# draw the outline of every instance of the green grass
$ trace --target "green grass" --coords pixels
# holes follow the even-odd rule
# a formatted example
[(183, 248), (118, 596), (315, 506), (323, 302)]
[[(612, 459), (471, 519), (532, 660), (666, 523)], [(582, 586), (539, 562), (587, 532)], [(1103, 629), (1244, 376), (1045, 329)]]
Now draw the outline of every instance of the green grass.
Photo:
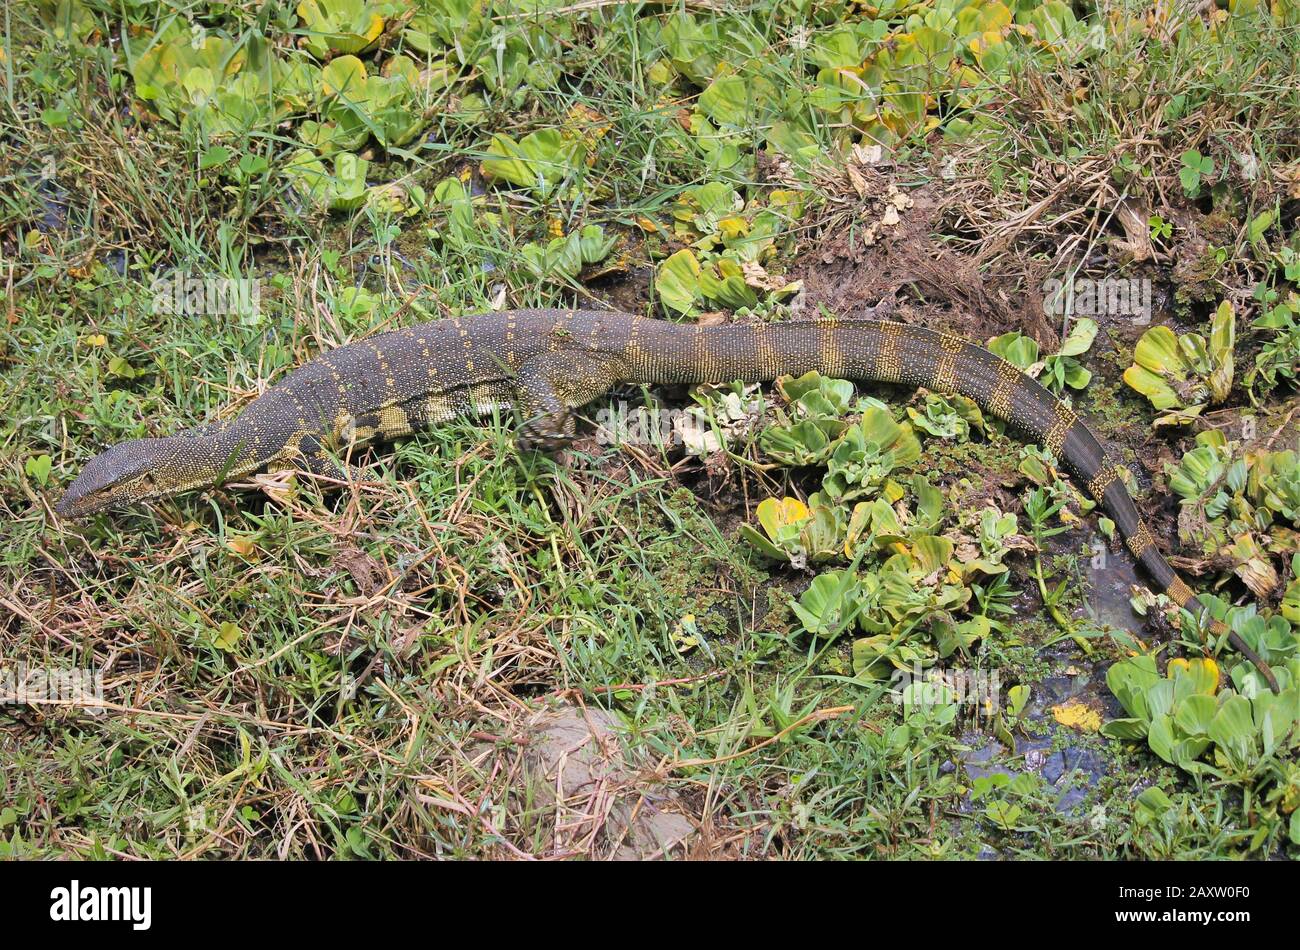
[[(596, 12), (498, 22), (552, 72), (497, 89), (486, 67), (467, 68), (415, 142), (386, 154), (371, 141), (372, 180), (424, 190), (479, 167), (494, 133), (600, 129), (568, 195), (486, 184), (469, 228), (453, 234), (446, 207), (325, 213), (306, 205), (280, 173), (302, 115), (219, 142), (146, 115), (120, 48), (124, 30), (137, 41), (172, 13), (232, 35), (257, 26), (257, 5), (90, 3), (78, 4), (72, 39), (52, 28), (54, 3), (6, 7), (0, 89), (0, 668), (102, 672), (104, 710), (49, 704), (0, 705), (0, 854), (13, 856), (393, 858), (605, 855), (607, 841), (570, 838), (525, 775), (536, 711), (566, 704), (607, 709), (621, 719), (642, 792), (669, 796), (697, 829), (688, 854), (734, 858), (1214, 857), (1288, 852), (1279, 824), (1259, 842), (1237, 783), (1191, 778), (1143, 749), (1058, 725), (1049, 708), (1070, 696), (1113, 717), (1103, 671), (1129, 644), (1122, 631), (1097, 631), (1088, 657), (1043, 608), (1032, 551), (1012, 551), (1003, 622), (952, 664), (1031, 687), (1033, 715), (1007, 724), (964, 706), (951, 724), (905, 715), (882, 683), (855, 676), (849, 639), (811, 640), (789, 607), (815, 575), (761, 558), (736, 536), (761, 499), (816, 491), (817, 473), (768, 464), (750, 432), (707, 465), (680, 452), (624, 451), (586, 438), (563, 460), (518, 456), (511, 418), (456, 423), (362, 456), (365, 480), (324, 495), (308, 479), (261, 479), (69, 524), (50, 508), (87, 459), (120, 439), (167, 434), (235, 411), (320, 350), (391, 326), (505, 306), (579, 306), (610, 298), (645, 315), (666, 316), (647, 274), (686, 240), (672, 233), (673, 206), (691, 186), (719, 182), (762, 204), (778, 189), (799, 190), (807, 205), (763, 262), (771, 274), (808, 275), (825, 243), (870, 216), (842, 170), (866, 120), (816, 106), (815, 36), (861, 17), (838, 3), (754, 4), (703, 46), (714, 71), (755, 68), (782, 92), (779, 105), (744, 113), (724, 134), (739, 158), (731, 164), (681, 124), (703, 92), (687, 75), (664, 82), (659, 24), (680, 11), (621, 4)], [(900, 72), (880, 110), (899, 130), (883, 174), (944, 204), (924, 239), (955, 248), (994, 285), (1035, 293), (1044, 273), (1113, 273), (1125, 265), (1101, 253), (1123, 231), (1104, 212), (1128, 194), (1180, 222), (1177, 237), (1193, 248), (1215, 214), (1231, 223), (1209, 288), (1246, 306), (1258, 281), (1287, 289), (1269, 253), (1297, 237), (1285, 174), (1297, 168), (1296, 27), (1242, 27), (1220, 42), (1189, 29), (1168, 42), (1117, 35), (1103, 54), (1015, 47), (1007, 70), (962, 93), (931, 87), (934, 129), (901, 125), (911, 84), (939, 82), (923, 71)], [(930, 441), (915, 467), (945, 493), (945, 531), (991, 497), (1025, 521), (1018, 445), (996, 433), (976, 442)], [(1087, 358), (1097, 380), (1081, 401), (1101, 430), (1146, 462), (1191, 444), (1150, 430), (1148, 405), (1119, 382), (1136, 334), (1113, 325)], [(619, 237), (613, 273), (593, 280), (543, 281), (519, 264), (523, 246), (592, 223)], [(261, 281), (257, 315), (156, 313), (150, 283), (169, 271)], [(1078, 608), (1095, 517), (1085, 516), (1042, 553), (1049, 585), (1066, 582), (1064, 609)], [(1231, 170), (1219, 192), (1193, 200), (1177, 190), (1178, 155), (1196, 147), (1225, 167), (1248, 145), (1261, 171), (1252, 179)], [(963, 328), (960, 299), (938, 300), (912, 284), (897, 295), (912, 317)], [(1095, 754), (1097, 783), (1042, 778), (1042, 762), (1061, 750)], [(200, 165), (214, 143), (268, 162), (246, 180)], [(1145, 821), (1133, 795), (1151, 784), (1170, 792), (1175, 809)], [(283, 54), (297, 38), (287, 2), (263, 25)], [(1263, 243), (1246, 240), (1244, 224), (1269, 206), (1279, 218)], [(979, 764), (1029, 775), (1014, 787), (976, 782)], [(783, 123), (803, 136), (803, 157), (782, 157), (774, 128)], [(895, 35), (929, 3), (880, 8)], [(1176, 285), (1173, 256), (1132, 272)], [(1046, 214), (1017, 231), (1007, 223), (1050, 192)], [(1025, 748), (974, 758), (1012, 730)], [(1255, 395), (1279, 414), (1296, 396), (1282, 389)], [(954, 121), (979, 116), (989, 129), (959, 140)], [(973, 316), (988, 335), (1008, 329), (987, 313)], [(1241, 389), (1221, 412), (1238, 416), (1249, 400)], [(354, 287), (374, 295), (371, 306), (348, 305)], [(938, 170), (950, 156), (960, 177), (952, 186)], [(1176, 123), (1164, 111), (1170, 96), (1184, 96)], [(899, 411), (910, 393), (876, 392)], [(865, 263), (908, 270), (873, 250)], [(759, 311), (780, 318), (786, 306), (773, 297)], [(670, 390), (655, 395), (678, 407), (690, 398)], [(1062, 188), (1063, 165), (1087, 170)], [(1259, 341), (1243, 333), (1243, 365)]]

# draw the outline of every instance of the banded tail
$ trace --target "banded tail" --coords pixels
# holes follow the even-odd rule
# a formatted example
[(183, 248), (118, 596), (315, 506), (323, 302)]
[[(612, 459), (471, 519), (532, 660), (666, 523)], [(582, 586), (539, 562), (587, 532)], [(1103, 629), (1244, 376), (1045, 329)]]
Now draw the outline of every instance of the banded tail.
[[(1089, 493), (1114, 520), (1131, 554), (1141, 563), (1157, 587), (1179, 605), (1200, 616), (1206, 610), (1162, 554), (1120, 476), (1121, 467), (1073, 408), (1007, 361), (959, 337), (922, 327), (881, 320), (834, 317), (776, 324), (746, 324), (681, 331), (681, 339), (695, 339), (689, 348), (695, 358), (648, 382), (702, 382), (735, 378), (755, 382), (816, 370), (830, 376), (926, 387), (936, 392), (966, 396), (1034, 441), (1039, 442), (1087, 487)], [(1237, 633), (1210, 617), (1209, 632), (1218, 638), (1227, 634), (1230, 643), (1259, 669), (1275, 693), (1279, 684), (1269, 667)]]

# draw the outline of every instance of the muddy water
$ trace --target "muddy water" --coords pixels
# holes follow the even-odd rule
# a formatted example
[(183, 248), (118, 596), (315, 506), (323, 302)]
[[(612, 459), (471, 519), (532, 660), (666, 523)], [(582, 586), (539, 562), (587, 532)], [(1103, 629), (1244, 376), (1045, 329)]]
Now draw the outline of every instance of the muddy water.
[[(1060, 813), (1087, 815), (1089, 792), (1112, 770), (1095, 734), (1061, 724), (1052, 711), (1059, 707), (1081, 705), (1098, 712), (1102, 721), (1125, 714), (1106, 686), (1105, 675), (1110, 661), (1085, 658), (1068, 639), (1047, 649), (1045, 657), (1052, 671), (1032, 687), (1031, 698), (1023, 714), (1025, 724), (1014, 733), (1014, 749), (983, 733), (968, 732), (961, 739), (971, 747), (957, 759), (969, 781), (996, 773), (1012, 776), (1027, 772), (1036, 774), (1055, 798), (1055, 807)], [(1088, 595), (1076, 618), (1098, 628), (1127, 631), (1138, 638), (1143, 635), (1142, 618), (1134, 612), (1129, 602), (1132, 586), (1146, 584), (1132, 561), (1121, 553), (1106, 552), (1101, 556), (1080, 559), (1086, 576)], [(967, 798), (960, 808), (966, 814), (978, 813), (981, 806)], [(1100, 537), (1094, 550), (1102, 551)]]
[(1117, 630), (1127, 630), (1137, 636), (1142, 635), (1142, 619), (1133, 610), (1129, 601), (1134, 585), (1146, 586), (1147, 580), (1139, 574), (1135, 562), (1124, 554), (1114, 553), (1105, 548), (1104, 540), (1098, 535), (1087, 543), (1099, 554), (1080, 562), (1085, 567), (1088, 590), (1083, 616), (1098, 625), (1108, 626)]

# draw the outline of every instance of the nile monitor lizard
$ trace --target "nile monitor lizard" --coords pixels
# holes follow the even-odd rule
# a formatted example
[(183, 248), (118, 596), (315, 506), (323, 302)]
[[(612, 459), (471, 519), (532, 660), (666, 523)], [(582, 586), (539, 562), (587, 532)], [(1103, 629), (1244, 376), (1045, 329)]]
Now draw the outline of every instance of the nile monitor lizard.
[[(168, 437), (125, 441), (91, 460), (57, 505), (59, 515), (81, 517), (109, 506), (200, 488), (268, 466), (302, 466), (312, 473), (338, 478), (343, 475), (330, 453), (369, 439), (394, 439), (460, 415), (513, 409), (525, 420), (517, 438), (522, 448), (554, 449), (574, 435), (574, 411), (620, 382), (652, 384), (763, 381), (814, 370), (830, 376), (924, 386), (941, 393), (960, 393), (1041, 443), (1077, 477), (1114, 520), (1132, 553), (1163, 592), (1179, 605), (1197, 607), (1192, 591), (1164, 559), (1119, 475), (1120, 467), (1073, 409), (1009, 363), (961, 338), (921, 327), (867, 318), (827, 318), (770, 324), (687, 326), (604, 311), (520, 310), (438, 321), (385, 333), (329, 351), (290, 374), (233, 418)], [(1270, 671), (1234, 631), (1229, 640), (1277, 687)], [(1210, 633), (1221, 637), (1227, 630), (1214, 621)]]

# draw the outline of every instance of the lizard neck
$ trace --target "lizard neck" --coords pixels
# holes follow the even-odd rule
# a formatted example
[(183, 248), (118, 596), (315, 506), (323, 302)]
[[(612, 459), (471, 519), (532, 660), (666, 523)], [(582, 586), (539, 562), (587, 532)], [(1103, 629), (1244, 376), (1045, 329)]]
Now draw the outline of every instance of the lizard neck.
[(248, 420), (242, 415), (233, 419), (222, 420), (185, 430), (166, 440), (181, 461), (175, 482), (183, 480), (184, 484), (170, 489), (167, 494), (213, 484), (253, 472), (275, 458), (282, 448), (260, 452), (260, 441)]

